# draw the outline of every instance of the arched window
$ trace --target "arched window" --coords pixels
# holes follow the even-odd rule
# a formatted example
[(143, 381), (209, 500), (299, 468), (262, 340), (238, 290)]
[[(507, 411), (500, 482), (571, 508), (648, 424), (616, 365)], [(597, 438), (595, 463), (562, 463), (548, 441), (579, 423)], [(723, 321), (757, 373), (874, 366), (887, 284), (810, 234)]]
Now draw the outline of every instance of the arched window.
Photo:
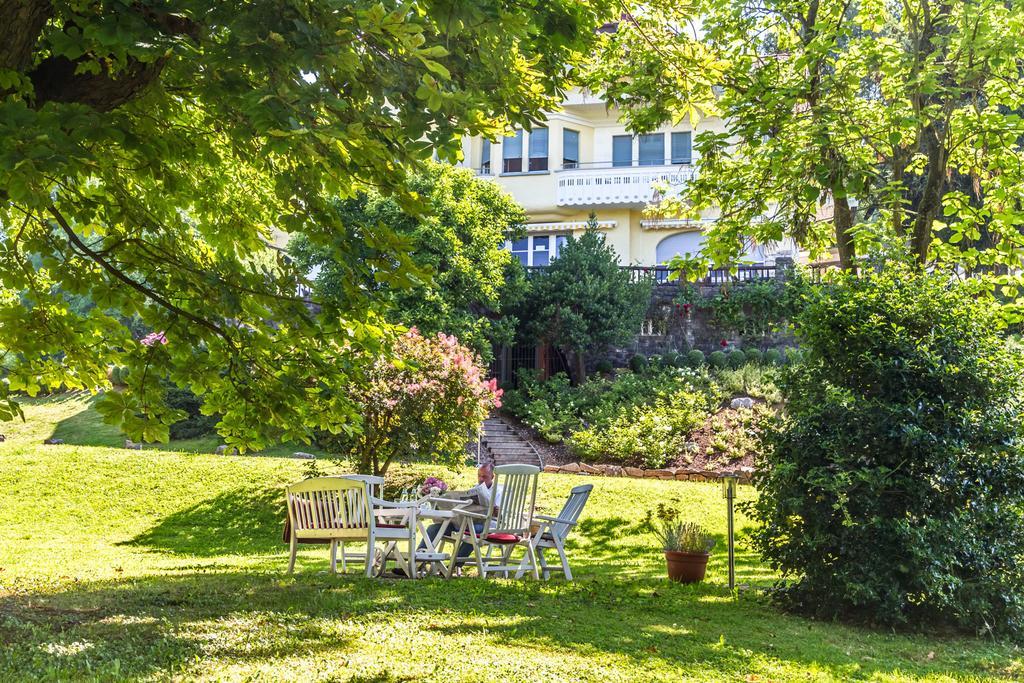
[(656, 248), (656, 258), (658, 264), (666, 264), (677, 254), (681, 255), (688, 254), (695, 255), (701, 251), (705, 240), (704, 234), (700, 231), (691, 231), (674, 234), (662, 239)]

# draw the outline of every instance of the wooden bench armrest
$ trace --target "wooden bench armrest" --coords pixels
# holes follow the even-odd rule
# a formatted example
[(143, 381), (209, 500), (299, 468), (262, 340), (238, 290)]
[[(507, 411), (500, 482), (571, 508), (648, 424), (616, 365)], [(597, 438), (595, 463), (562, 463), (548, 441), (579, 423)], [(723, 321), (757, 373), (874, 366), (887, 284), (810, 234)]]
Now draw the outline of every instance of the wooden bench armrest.
[(405, 501), (401, 502), (397, 501), (390, 501), (370, 496), (370, 501), (373, 506), (388, 509), (405, 509), (418, 508), (421, 503), (418, 501)]

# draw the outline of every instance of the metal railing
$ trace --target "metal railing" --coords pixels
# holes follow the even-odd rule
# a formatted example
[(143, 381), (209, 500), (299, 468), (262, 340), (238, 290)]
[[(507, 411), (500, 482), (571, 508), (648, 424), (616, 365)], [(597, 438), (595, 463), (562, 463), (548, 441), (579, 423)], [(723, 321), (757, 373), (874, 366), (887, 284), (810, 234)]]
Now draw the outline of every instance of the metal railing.
[[(720, 285), (729, 283), (767, 281), (776, 278), (776, 265), (742, 265), (737, 267), (736, 272), (731, 272), (729, 268), (710, 269), (704, 277), (698, 280), (694, 284), (709, 286)], [(631, 265), (619, 267), (629, 273), (631, 282), (652, 281), (657, 285), (679, 285), (678, 280), (671, 278), (671, 270), (666, 266), (640, 266)], [(528, 277), (540, 276), (547, 271), (548, 266), (525, 266)]]

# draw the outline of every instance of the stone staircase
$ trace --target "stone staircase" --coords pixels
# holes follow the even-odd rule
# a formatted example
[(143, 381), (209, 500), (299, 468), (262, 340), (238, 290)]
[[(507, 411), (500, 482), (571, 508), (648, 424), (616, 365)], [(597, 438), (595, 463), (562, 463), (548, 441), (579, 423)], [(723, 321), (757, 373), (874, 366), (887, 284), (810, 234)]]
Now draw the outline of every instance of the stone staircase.
[(511, 426), (500, 417), (489, 417), (482, 426), (480, 457), (483, 462), (490, 462), (496, 465), (513, 464), (528, 464), (543, 468), (543, 462), (541, 456), (532, 444), (519, 436)]

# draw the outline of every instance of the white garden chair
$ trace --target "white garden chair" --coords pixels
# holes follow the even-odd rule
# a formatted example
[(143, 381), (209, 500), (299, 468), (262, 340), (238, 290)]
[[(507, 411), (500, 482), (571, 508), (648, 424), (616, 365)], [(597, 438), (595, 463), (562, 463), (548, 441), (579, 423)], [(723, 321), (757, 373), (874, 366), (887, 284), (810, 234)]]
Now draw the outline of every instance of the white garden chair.
[[(384, 500), (382, 496), (385, 479), (381, 476), (357, 474), (337, 475), (344, 479), (361, 482), (365, 485), (370, 499), (375, 524), (374, 541), (385, 543), (385, 549), (378, 555), (368, 547), (367, 553), (352, 553), (346, 549), (343, 541), (338, 544), (341, 550), (343, 572), (347, 570), (347, 561), (366, 562), (369, 554), (371, 564), (375, 564), (375, 557), (380, 560), (378, 568), (378, 575), (382, 575), (389, 561), (393, 561), (407, 572), (410, 577), (416, 578), (412, 554), (416, 546), (417, 512), (418, 502), (395, 502)], [(404, 543), (406, 552), (401, 552)]]
[[(565, 548), (565, 540), (571, 530), (576, 524), (593, 488), (592, 483), (574, 487), (558, 516), (534, 515), (534, 519), (542, 522), (539, 531), (531, 536), (530, 541), (533, 546), (536, 558), (545, 580), (550, 579), (550, 571), (562, 571), (567, 581), (572, 581), (572, 576)], [(558, 553), (561, 563), (561, 568), (548, 566), (543, 554), (546, 549), (554, 549)], [(524, 564), (517, 570), (516, 578), (520, 578), (528, 567)]]
[[(330, 573), (336, 573), (336, 554), (338, 543), (348, 541), (365, 541), (369, 553), (375, 545), (375, 526), (371, 512), (369, 489), (364, 482), (336, 477), (316, 477), (286, 487), (286, 503), (290, 528), (290, 556), (288, 572), (293, 573), (299, 540), (329, 541), (331, 554)], [(372, 562), (366, 565), (366, 577), (372, 576)]]
[[(480, 577), (484, 578), (491, 573), (499, 572), (507, 576), (510, 571), (531, 569), (535, 579), (539, 577), (534, 547), (528, 542), (540, 469), (536, 465), (498, 465), (494, 469), (494, 487), (502, 487), (501, 505), (495, 510), (494, 504), (488, 505), (487, 514), (482, 514), (464, 511), (460, 513), (461, 523), (455, 542), (456, 550), (461, 542), (468, 542), (472, 547)], [(517, 546), (523, 548), (526, 554), (521, 563), (509, 564), (511, 553)], [(453, 560), (449, 564), (446, 577), (450, 578), (457, 563)], [(474, 527), (473, 521), (482, 521), (482, 531), (478, 534)], [(492, 551), (500, 549), (500, 558), (492, 558)]]

